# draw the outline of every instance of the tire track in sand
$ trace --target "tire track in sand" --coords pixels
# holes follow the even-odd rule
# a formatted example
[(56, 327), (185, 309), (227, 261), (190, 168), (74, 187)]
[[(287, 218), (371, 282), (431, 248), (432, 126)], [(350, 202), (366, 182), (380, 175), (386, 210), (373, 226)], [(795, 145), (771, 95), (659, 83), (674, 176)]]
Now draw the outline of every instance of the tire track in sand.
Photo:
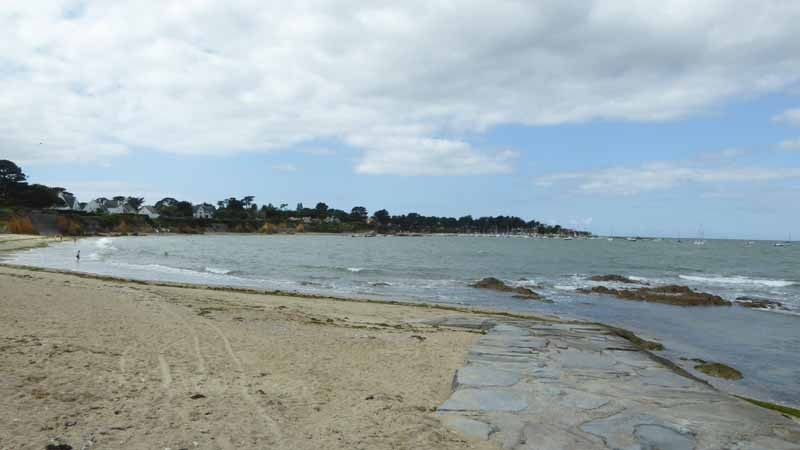
[[(253, 406), (264, 420), (273, 436), (277, 439), (282, 439), (282, 434), (278, 424), (266, 411), (248, 391), (246, 385), (241, 385), (241, 394), (244, 399)], [(235, 365), (237, 370), (242, 378), (246, 378), (246, 373), (243, 365), (241, 361), (236, 355), (227, 336), (223, 333), (221, 329), (206, 319), (203, 323), (210, 327), (222, 340), (227, 353)]]

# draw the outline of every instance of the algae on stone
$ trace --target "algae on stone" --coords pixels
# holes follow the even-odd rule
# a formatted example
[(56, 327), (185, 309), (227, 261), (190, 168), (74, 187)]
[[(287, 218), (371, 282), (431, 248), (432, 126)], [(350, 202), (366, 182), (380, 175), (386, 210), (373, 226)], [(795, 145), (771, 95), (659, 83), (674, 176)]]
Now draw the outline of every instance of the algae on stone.
[(739, 371), (725, 364), (705, 362), (695, 366), (695, 369), (700, 371), (710, 376), (730, 380), (741, 380), (743, 377)]

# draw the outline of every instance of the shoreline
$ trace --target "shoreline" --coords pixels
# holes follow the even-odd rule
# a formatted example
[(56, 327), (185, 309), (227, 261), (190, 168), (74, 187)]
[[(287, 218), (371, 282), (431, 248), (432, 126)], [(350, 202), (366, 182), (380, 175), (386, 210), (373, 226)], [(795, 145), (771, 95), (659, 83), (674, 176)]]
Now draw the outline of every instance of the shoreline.
[[(716, 389), (757, 402), (795, 411), (797, 405), (789, 403), (780, 403), (744, 393), (724, 389), (724, 383), (717, 385), (720, 380), (704, 379), (685, 369), (687, 358), (679, 358), (674, 354), (668, 356), (656, 353), (665, 350), (661, 344), (644, 340), (628, 329), (594, 320), (547, 315), (518, 313), (487, 309), (426, 303), (422, 302), (367, 298), (340, 297), (329, 295), (222, 285), (147, 280), (103, 275), (86, 272), (9, 264), (0, 261), (0, 267), (4, 267), (35, 272), (44, 272), (119, 283), (145, 286), (186, 289), (199, 289), (211, 291), (260, 296), (272, 296), (293, 299), (303, 299), (419, 308), (430, 311), (454, 312), (491, 317), (515, 319), (543, 322), (555, 322), (577, 324), (588, 324), (600, 326), (612, 333), (624, 338), (655, 360), (681, 375), (706, 384), (715, 386)], [(59, 242), (55, 239), (31, 237), (16, 240), (38, 244), (30, 247), (45, 245), (49, 242)], [(3, 237), (9, 235), (0, 235), (0, 246), (3, 242)], [(637, 330), (647, 335), (646, 330)], [(14, 251), (24, 249), (20, 247)]]
[[(0, 268), (0, 309), (0, 394), (9, 400), (0, 406), (0, 421), (9, 425), (0, 430), (3, 447), (40, 449), (47, 443), (69, 445), (73, 448), (266, 448), (313, 450), (321, 448), (386, 450), (426, 448), (496, 450), (493, 439), (472, 435), (458, 416), (471, 413), (453, 405), (475, 390), (461, 386), (474, 358), (485, 358), (488, 342), (508, 342), (495, 336), (500, 328), (487, 329), (483, 324), (490, 322), (540, 329), (555, 345), (543, 344), (556, 358), (554, 368), (588, 364), (584, 371), (601, 369), (588, 346), (611, 346), (600, 354), (628, 361), (649, 380), (694, 389), (673, 392), (666, 411), (691, 403), (690, 413), (708, 414), (696, 396), (707, 396), (725, 404), (725, 413), (754, 420), (744, 425), (753, 429), (767, 422), (791, 431), (790, 421), (764, 407), (785, 415), (792, 410), (736, 398), (685, 375), (607, 327), (591, 324), (459, 311), (427, 305), (406, 305), (216, 290), (193, 286), (167, 286), (4, 266)], [(565, 397), (568, 420), (583, 417), (580, 408), (608, 389), (618, 392), (622, 405), (638, 404), (647, 398), (627, 389), (612, 369), (607, 380), (561, 377), (558, 386), (573, 382), (597, 392), (586, 398)], [(504, 361), (521, 348), (511, 346), (486, 361)], [(537, 406), (520, 416), (546, 414)], [(553, 436), (568, 437), (573, 433), (558, 430)], [(491, 362), (492, 367), (507, 367), (508, 362)], [(539, 358), (535, 352), (524, 352), (525, 358)], [(488, 387), (485, 395), (495, 395), (496, 389)]]

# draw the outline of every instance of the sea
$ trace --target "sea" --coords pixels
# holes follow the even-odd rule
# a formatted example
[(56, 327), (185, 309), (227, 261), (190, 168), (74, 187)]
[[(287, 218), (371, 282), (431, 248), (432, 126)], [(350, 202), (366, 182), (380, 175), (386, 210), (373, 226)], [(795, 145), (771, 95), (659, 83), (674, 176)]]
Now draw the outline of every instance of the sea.
[[(720, 390), (795, 407), (800, 406), (800, 244), (777, 246), (767, 241), (707, 240), (701, 246), (692, 241), (672, 239), (645, 240), (607, 239), (541, 239), (516, 236), (445, 236), (371, 237), (340, 235), (223, 235), (164, 235), (86, 238), (0, 256), (1, 262), (145, 280), (228, 286), (334, 296), (446, 305), (594, 321), (627, 328), (644, 338), (663, 343), (667, 347), (661, 354), (692, 373), (704, 377), (694, 370), (695, 359), (725, 363), (741, 371), (745, 377), (738, 382), (705, 378)], [(733, 301), (744, 296), (768, 299), (782, 303), (786, 310), (762, 310), (740, 307), (684, 307), (622, 300), (604, 296), (580, 294), (577, 289), (594, 286), (631, 287), (589, 280), (592, 275), (619, 274), (650, 285), (680, 284)], [(548, 303), (516, 298), (507, 294), (469, 287), (475, 281), (491, 275), (512, 285), (530, 287), (554, 302)]]

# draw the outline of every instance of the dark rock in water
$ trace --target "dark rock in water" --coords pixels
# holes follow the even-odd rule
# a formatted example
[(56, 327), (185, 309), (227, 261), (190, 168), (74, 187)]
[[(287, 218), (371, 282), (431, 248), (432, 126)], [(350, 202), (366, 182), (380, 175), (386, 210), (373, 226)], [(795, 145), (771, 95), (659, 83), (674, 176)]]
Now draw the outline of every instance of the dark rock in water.
[(590, 281), (605, 282), (613, 282), (631, 284), (642, 284), (646, 285), (648, 283), (639, 282), (630, 278), (621, 275), (613, 274), (606, 275), (598, 275), (590, 277)]
[(744, 297), (737, 297), (736, 302), (737, 305), (748, 308), (771, 309), (779, 309), (784, 310), (786, 309), (782, 303), (772, 300), (754, 297), (742, 296)]
[(706, 362), (695, 366), (695, 369), (713, 377), (731, 380), (741, 380), (743, 377), (739, 371), (727, 365), (719, 363), (710, 363)]
[(55, 443), (51, 443), (46, 446), (46, 450), (73, 450), (73, 447), (69, 445), (64, 443), (57, 442)]
[(503, 292), (514, 293), (518, 295), (514, 297), (529, 299), (542, 300), (543, 297), (531, 289), (524, 287), (513, 287), (498, 279), (493, 277), (487, 277), (471, 285), (471, 286), (475, 288), (488, 289)]
[(651, 287), (632, 289), (616, 289), (600, 286), (578, 289), (579, 293), (591, 293), (609, 295), (626, 300), (641, 301), (668, 304), (680, 306), (730, 306), (731, 302), (725, 300), (719, 296), (707, 293), (694, 291), (688, 287), (676, 285), (664, 285), (666, 286)]

